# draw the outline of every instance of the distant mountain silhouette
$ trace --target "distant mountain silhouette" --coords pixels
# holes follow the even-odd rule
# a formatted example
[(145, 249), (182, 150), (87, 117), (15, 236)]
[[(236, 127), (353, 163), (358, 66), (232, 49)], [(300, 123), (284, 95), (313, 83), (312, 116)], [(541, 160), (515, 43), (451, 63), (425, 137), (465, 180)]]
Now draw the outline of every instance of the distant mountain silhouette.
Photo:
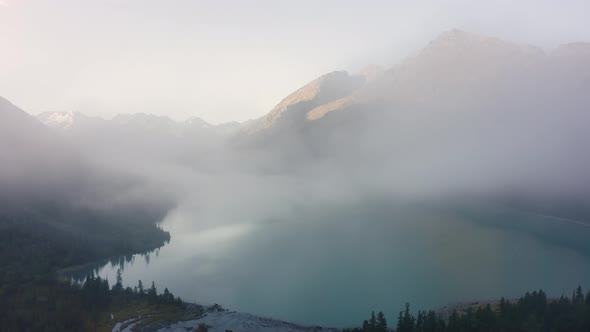
[(441, 34), (416, 54), (385, 70), (377, 69), (363, 74), (331, 73), (311, 82), (286, 98), (234, 140), (240, 150), (254, 151), (249, 155), (264, 154), (277, 161), (275, 170), (300, 168), (311, 159), (329, 161), (340, 171), (349, 168), (355, 172), (374, 172), (403, 182), (418, 178), (424, 183), (454, 186), (458, 189), (466, 187), (495, 191), (527, 190), (534, 192), (546, 190), (574, 193), (590, 191), (581, 184), (590, 182), (590, 155), (583, 152), (590, 135), (587, 125), (590, 121), (590, 47), (585, 43), (566, 44), (548, 52), (538, 48), (456, 30)]

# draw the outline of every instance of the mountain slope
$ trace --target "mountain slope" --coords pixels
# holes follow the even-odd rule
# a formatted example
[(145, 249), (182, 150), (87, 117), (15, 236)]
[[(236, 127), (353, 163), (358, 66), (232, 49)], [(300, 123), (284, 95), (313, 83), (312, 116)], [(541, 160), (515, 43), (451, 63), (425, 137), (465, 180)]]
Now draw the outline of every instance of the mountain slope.
[(81, 161), (74, 150), (65, 142), (60, 139), (38, 121), (5, 99), (0, 98), (0, 160), (1, 164), (0, 173), (0, 196), (4, 200), (21, 200), (26, 198), (47, 196), (56, 198), (68, 191), (61, 189), (70, 188), (72, 184), (80, 179), (85, 171)]
[(56, 270), (70, 266), (83, 264), (117, 255), (131, 254), (161, 247), (171, 236), (156, 225), (171, 206), (164, 200), (148, 202), (149, 191), (141, 190), (142, 197), (132, 197), (133, 191), (140, 191), (137, 180), (102, 170), (91, 164), (67, 141), (5, 99), (0, 98), (0, 266), (0, 292), (2, 296), (0, 303), (0, 331), (38, 330), (61, 331), (92, 329), (85, 322), (97, 308), (84, 308), (87, 297), (79, 288), (56, 278)]
[(292, 121), (300, 121), (305, 118), (305, 113), (321, 105), (332, 102), (349, 95), (362, 86), (366, 81), (365, 77), (358, 75), (350, 75), (346, 72), (342, 71), (335, 71), (322, 76), (310, 82), (285, 98), (277, 105), (265, 116), (255, 121), (249, 125), (246, 131), (252, 133), (275, 126), (288, 125)]
[(225, 140), (239, 130), (240, 124), (236, 123), (228, 123), (216, 125), (210, 124), (199, 118), (193, 117), (181, 122), (175, 121), (168, 117), (142, 113), (130, 114), (120, 114), (109, 120), (96, 117), (90, 117), (78, 112), (49, 112), (38, 115), (38, 119), (55, 133), (71, 143), (88, 158), (95, 160), (102, 160), (109, 159), (118, 164), (162, 162), (179, 161), (192, 163), (219, 147)]
[[(445, 102), (473, 103), (479, 108), (483, 103), (497, 97), (496, 93), (506, 93), (507, 89), (519, 90), (523, 93), (533, 93), (529, 90), (536, 79), (543, 83), (535, 88), (549, 89), (563, 83), (571, 83), (588, 77), (590, 48), (587, 43), (573, 43), (560, 46), (554, 51), (547, 54), (538, 47), (513, 43), (490, 37), (473, 34), (458, 30), (452, 30), (441, 34), (417, 54), (386, 70), (373, 67), (363, 71), (362, 75), (348, 76), (357, 80), (352, 84), (346, 85), (346, 72), (333, 72), (311, 82), (287, 97), (265, 116), (257, 121), (253, 131), (270, 128), (278, 124), (278, 119), (295, 115), (289, 113), (304, 112), (305, 116), (297, 119), (311, 121), (320, 119), (328, 113), (353, 107), (357, 105), (381, 103), (394, 104), (398, 108), (402, 106), (422, 107), (432, 109), (446, 107), (445, 103), (432, 104), (435, 99)], [(346, 86), (330, 98), (318, 98), (317, 94), (326, 78), (331, 78), (330, 83), (336, 86)], [(295, 109), (295, 105), (302, 105), (299, 109)]]
[[(305, 169), (310, 160), (325, 160), (335, 170), (349, 169), (359, 174), (371, 174), (382, 176), (389, 186), (424, 191), (451, 187), (455, 190), (499, 191), (526, 190), (533, 192), (549, 190), (555, 193), (578, 194), (589, 190), (583, 183), (590, 181), (590, 156), (582, 152), (590, 136), (588, 128), (590, 99), (590, 53), (586, 43), (569, 44), (547, 53), (536, 47), (513, 43), (494, 38), (454, 30), (442, 34), (415, 55), (380, 73), (374, 78), (330, 98), (306, 98), (306, 87), (287, 98), (259, 122), (258, 130), (240, 139), (242, 149), (251, 150), (250, 155), (259, 155), (259, 167), (279, 170), (286, 165), (291, 169)], [(285, 117), (291, 121), (278, 121)]]
[(143, 113), (127, 114), (119, 114), (109, 120), (107, 120), (97, 117), (91, 117), (79, 112), (46, 112), (38, 115), (37, 119), (46, 126), (62, 132), (76, 132), (76, 134), (81, 134), (81, 132), (96, 131), (120, 130), (159, 133), (177, 136), (190, 135), (202, 132), (216, 133), (217, 132), (223, 132), (237, 128), (239, 124), (235, 122), (226, 123), (217, 125), (210, 124), (198, 117), (191, 117), (185, 121), (179, 122), (175, 121), (168, 117)]
[(142, 187), (140, 196), (132, 194), (144, 185), (138, 179), (98, 168), (76, 151), (75, 147), (57, 135), (34, 118), (4, 99), (0, 98), (0, 229), (7, 253), (14, 254), (15, 248), (26, 247), (26, 253), (20, 252), (25, 259), (16, 264), (12, 255), (0, 255), (4, 264), (11, 265), (0, 273), (0, 281), (11, 281), (15, 271), (20, 271), (24, 282), (36, 276), (29, 273), (48, 273), (59, 267), (86, 262), (116, 254), (130, 253), (157, 247), (169, 239), (169, 235), (154, 225), (162, 219), (171, 204), (164, 196), (148, 199), (151, 193)]

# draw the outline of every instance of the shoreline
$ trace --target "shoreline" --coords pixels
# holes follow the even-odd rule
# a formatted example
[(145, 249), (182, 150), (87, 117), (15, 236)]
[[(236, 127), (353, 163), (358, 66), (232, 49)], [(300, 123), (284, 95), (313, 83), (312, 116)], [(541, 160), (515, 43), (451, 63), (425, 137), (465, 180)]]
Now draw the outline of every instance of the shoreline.
[(110, 332), (129, 332), (133, 331), (146, 332), (183, 332), (196, 330), (201, 325), (206, 325), (209, 332), (241, 331), (262, 332), (313, 332), (317, 331), (338, 332), (344, 330), (341, 328), (306, 325), (299, 323), (270, 318), (242, 312), (225, 309), (216, 304), (208, 307), (193, 303), (189, 303), (185, 302), (187, 306), (183, 311), (177, 314), (179, 319), (170, 320), (170, 317), (157, 318), (161, 313), (157, 311), (152, 312), (143, 315), (139, 314), (133, 317), (125, 317), (122, 321), (117, 321)]
[(118, 260), (122, 257), (139, 255), (147, 253), (151, 253), (167, 245), (171, 241), (171, 237), (167, 231), (168, 235), (167, 240), (161, 243), (159, 246), (147, 248), (140, 251), (136, 251), (132, 253), (125, 253), (114, 255), (104, 258), (95, 260), (85, 263), (63, 267), (56, 270), (54, 272), (55, 277), (60, 281), (69, 282), (74, 279), (71, 275), (77, 272), (87, 271), (95, 267), (101, 267), (116, 259)]

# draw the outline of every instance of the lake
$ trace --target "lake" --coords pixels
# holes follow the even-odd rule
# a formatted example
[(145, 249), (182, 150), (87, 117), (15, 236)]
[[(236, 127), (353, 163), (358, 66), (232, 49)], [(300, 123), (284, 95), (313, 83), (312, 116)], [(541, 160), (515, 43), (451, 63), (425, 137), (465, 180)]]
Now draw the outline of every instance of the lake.
[(98, 268), (98, 274), (113, 282), (118, 268), (123, 270), (124, 284), (134, 287), (140, 278), (147, 288), (154, 280), (160, 292), (166, 287), (184, 300), (207, 304), (218, 303), (229, 309), (311, 325), (343, 326), (357, 326), (374, 310), (383, 310), (391, 323), (406, 301), (415, 309), (435, 309), (450, 303), (515, 297), (542, 287), (550, 296), (569, 295), (575, 286), (590, 286), (590, 263), (586, 239), (590, 237), (590, 227), (488, 205), (450, 206), (394, 203), (383, 200), (352, 204), (308, 207), (290, 216), (255, 222), (241, 221), (237, 215), (235, 223), (203, 227), (190, 211), (180, 208), (171, 212), (161, 225), (172, 235), (171, 243), (148, 255), (137, 255)]

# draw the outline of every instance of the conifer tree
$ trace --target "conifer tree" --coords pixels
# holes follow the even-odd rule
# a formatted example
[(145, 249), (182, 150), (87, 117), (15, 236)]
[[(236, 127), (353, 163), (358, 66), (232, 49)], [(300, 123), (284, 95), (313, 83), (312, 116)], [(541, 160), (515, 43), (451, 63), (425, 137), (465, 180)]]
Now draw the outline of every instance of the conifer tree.
[(138, 283), (137, 290), (138, 288), (138, 293), (141, 295), (145, 294), (144, 293), (144, 289), (143, 284), (141, 280), (139, 280)]
[(376, 323), (376, 319), (374, 311), (373, 312), (372, 310), (371, 315), (369, 322), (369, 325), (370, 331), (375, 331)]
[(397, 332), (412, 332), (414, 331), (415, 323), (415, 319), (412, 314), (411, 316), (410, 309), (410, 304), (406, 302), (405, 309), (405, 310), (399, 314), (398, 321), (398, 327), (396, 331)]
[(369, 321), (368, 320), (364, 320), (362, 326), (362, 330), (365, 331), (370, 331)]
[(583, 292), (581, 286), (578, 286), (575, 291), (573, 301), (572, 299), (572, 303), (576, 304), (580, 304), (584, 303), (584, 297)]
[(382, 332), (387, 332), (387, 322), (384, 314), (380, 311), (377, 315), (376, 322), (375, 331)]
[(116, 283), (113, 288), (116, 292), (120, 292), (123, 290), (122, 277), (121, 270), (119, 269), (117, 269), (116, 279)]
[(148, 289), (147, 293), (148, 297), (148, 301), (151, 303), (156, 303), (158, 299), (157, 292), (157, 290), (155, 286), (155, 283), (152, 281), (151, 287)]

